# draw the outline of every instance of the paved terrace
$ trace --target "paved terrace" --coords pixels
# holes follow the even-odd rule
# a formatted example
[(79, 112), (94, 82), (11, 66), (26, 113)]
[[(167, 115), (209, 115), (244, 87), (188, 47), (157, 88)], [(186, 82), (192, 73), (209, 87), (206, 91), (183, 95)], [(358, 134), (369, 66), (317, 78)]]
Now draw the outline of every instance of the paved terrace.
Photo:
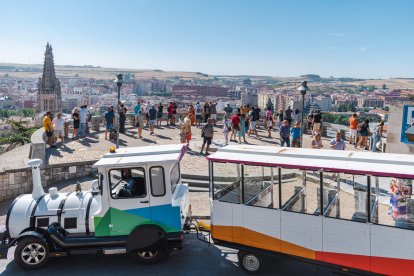
[[(102, 128), (99, 132), (92, 132), (88, 137), (73, 141), (68, 138), (64, 146), (58, 142), (58, 148), (52, 149), (47, 149), (47, 154), (46, 158), (50, 165), (65, 163), (70, 163), (97, 160), (101, 158), (108, 150), (111, 146), (115, 146), (115, 141), (105, 140), (104, 131)], [(178, 126), (167, 126), (165, 125), (155, 128), (155, 135), (151, 135), (147, 127), (142, 132), (143, 139), (137, 139), (137, 133), (135, 128), (128, 127), (125, 134), (120, 134), (120, 147), (132, 147), (180, 143), (179, 132)], [(208, 174), (205, 156), (200, 154), (201, 144), (202, 144), (201, 129), (196, 127), (192, 127), (192, 140), (190, 144), (190, 149), (184, 157), (182, 161), (181, 170), (182, 174), (195, 174), (204, 175)], [(272, 132), (272, 138), (267, 138), (267, 131), (262, 128), (258, 130), (259, 138), (246, 136), (247, 144), (254, 145), (261, 145), (280, 146), (279, 134), (276, 131)], [(221, 124), (214, 128), (215, 131), (212, 148), (214, 150), (224, 145), (224, 137)], [(312, 138), (308, 135), (304, 135), (304, 147), (310, 147)], [(329, 139), (324, 140), (325, 149), (329, 147)], [(348, 146), (347, 150), (357, 150), (352, 146)], [(231, 144), (237, 143), (235, 142), (228, 142)]]
[[(115, 141), (104, 140), (104, 128), (97, 132), (92, 132), (88, 137), (78, 140), (66, 139), (65, 146), (58, 142), (58, 148), (47, 148), (47, 161), (52, 165), (72, 163), (98, 160), (110, 147), (115, 145)], [(120, 147), (130, 147), (154, 145), (180, 143), (178, 126), (166, 126), (164, 125), (155, 129), (155, 135), (150, 135), (147, 128), (142, 131), (143, 139), (137, 139), (136, 128), (127, 128), (126, 134), (120, 134)], [(182, 161), (181, 166), (181, 173), (185, 175), (208, 175), (207, 164), (206, 156), (199, 154), (202, 141), (200, 128), (192, 127), (193, 136), (190, 145), (191, 150), (187, 152)], [(25, 167), (25, 163), (28, 159), (30, 148), (28, 144), (5, 154), (0, 155), (0, 165), (2, 168)], [(193, 207), (193, 214), (199, 216), (209, 216), (209, 202), (208, 195), (203, 188), (198, 191), (196, 187), (190, 190), (190, 201)], [(245, 136), (249, 145), (261, 145), (280, 146), (279, 135), (276, 131), (272, 132), (273, 138), (267, 138), (267, 131), (262, 128), (258, 130), (259, 138)], [(85, 177), (78, 179), (72, 179), (50, 186), (56, 186), (60, 192), (70, 191), (75, 189), (75, 185), (79, 181), (85, 191), (89, 188), (92, 177)], [(214, 128), (215, 132), (215, 136), (213, 140), (213, 151), (224, 144), (224, 138), (221, 124)], [(8, 200), (0, 204), (0, 225), (5, 224), (5, 217), (8, 207), (12, 200)], [(310, 135), (304, 135), (304, 147), (310, 147), (311, 139)], [(326, 149), (328, 147), (330, 139), (324, 138), (323, 142)], [(347, 150), (357, 150), (352, 146), (348, 146)], [(49, 187), (45, 187), (46, 192)], [(236, 142), (230, 142), (231, 145)]]

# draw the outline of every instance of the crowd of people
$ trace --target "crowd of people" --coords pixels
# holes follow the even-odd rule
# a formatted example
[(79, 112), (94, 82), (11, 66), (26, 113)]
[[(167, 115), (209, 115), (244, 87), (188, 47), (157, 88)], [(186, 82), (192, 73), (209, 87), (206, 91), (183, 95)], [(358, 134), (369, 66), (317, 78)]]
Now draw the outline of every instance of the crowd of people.
[[(208, 153), (218, 121), (217, 101), (212, 101), (201, 103), (190, 104), (179, 112), (177, 103), (171, 102), (165, 106), (161, 103), (155, 104), (141, 100), (138, 100), (134, 107), (129, 109), (120, 101), (116, 108), (110, 105), (104, 115), (105, 140), (116, 137), (116, 131), (114, 127), (117, 113), (119, 117), (119, 133), (125, 133), (126, 114), (129, 110), (134, 112), (134, 125), (136, 129), (136, 138), (142, 139), (143, 128), (147, 127), (151, 136), (155, 134), (156, 128), (161, 126), (165, 122), (165, 126), (178, 127), (178, 133), (181, 142), (189, 145), (192, 138), (192, 127), (201, 128), (203, 142), (201, 152)], [(302, 115), (300, 109), (293, 110), (290, 106), (285, 110), (279, 110), (274, 112), (270, 106), (263, 112), (258, 106), (242, 105), (236, 109), (228, 104), (223, 108), (222, 131), (226, 146), (231, 141), (241, 143), (247, 143), (246, 138), (260, 139), (257, 128), (263, 128), (267, 133), (267, 138), (272, 138), (273, 133), (278, 133), (275, 138), (280, 140), (281, 147), (302, 147)], [(374, 151), (378, 148), (383, 131), (384, 122), (382, 122), (371, 132), (368, 119), (358, 123), (358, 114), (353, 114), (350, 118), (349, 144), (362, 149), (368, 149), (368, 137), (372, 136), (370, 149)], [(321, 132), (323, 121), (323, 115), (320, 109), (312, 112), (304, 118), (304, 125), (307, 132), (312, 138), (311, 147), (317, 149), (324, 148)], [(48, 137), (48, 142), (51, 147), (56, 147), (59, 137), (64, 145), (64, 120), (60, 112), (55, 119), (51, 119), (51, 113), (47, 112), (44, 121), (44, 129)], [(73, 126), (73, 140), (85, 137), (89, 130), (89, 124), (91, 116), (86, 105), (76, 108), (72, 111)], [(346, 144), (343, 138), (343, 133), (338, 133), (329, 143), (329, 148), (337, 150), (345, 150)]]

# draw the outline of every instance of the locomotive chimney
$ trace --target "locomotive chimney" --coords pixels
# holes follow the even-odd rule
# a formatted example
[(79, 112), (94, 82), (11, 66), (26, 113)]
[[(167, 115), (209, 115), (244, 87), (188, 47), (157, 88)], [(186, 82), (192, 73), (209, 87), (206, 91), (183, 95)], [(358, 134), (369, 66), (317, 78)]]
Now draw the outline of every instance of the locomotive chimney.
[(33, 159), (28, 161), (28, 165), (33, 168), (32, 169), (33, 187), (32, 195), (33, 199), (37, 200), (38, 199), (45, 194), (41, 183), (40, 166), (43, 163), (42, 160), (38, 159)]

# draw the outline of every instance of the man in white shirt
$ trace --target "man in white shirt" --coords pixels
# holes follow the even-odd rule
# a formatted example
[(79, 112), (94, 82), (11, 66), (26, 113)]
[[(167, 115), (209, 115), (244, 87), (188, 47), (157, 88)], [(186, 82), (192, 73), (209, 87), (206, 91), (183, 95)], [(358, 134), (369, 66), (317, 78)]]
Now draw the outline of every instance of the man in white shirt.
[(62, 113), (60, 112), (56, 115), (58, 116), (54, 118), (52, 122), (54, 130), (54, 145), (55, 147), (58, 139), (59, 138), (60, 138), (62, 142), (62, 145), (64, 145), (64, 128), (65, 120), (66, 119), (62, 118)]

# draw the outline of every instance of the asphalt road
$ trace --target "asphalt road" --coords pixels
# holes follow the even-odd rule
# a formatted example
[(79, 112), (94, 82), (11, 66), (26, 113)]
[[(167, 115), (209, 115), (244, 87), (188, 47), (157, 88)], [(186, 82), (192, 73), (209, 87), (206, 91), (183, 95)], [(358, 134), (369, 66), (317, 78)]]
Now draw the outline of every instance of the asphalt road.
[[(69, 275), (73, 276), (78, 275), (131, 275), (135, 274), (146, 275), (226, 275), (244, 275), (243, 271), (239, 268), (237, 261), (237, 250), (210, 245), (197, 240), (194, 234), (186, 235), (182, 250), (175, 251), (171, 252), (169, 256), (160, 263), (152, 265), (143, 265), (136, 263), (129, 255), (83, 255), (55, 258), (45, 267), (41, 269), (29, 272), (25, 271), (16, 265), (12, 258), (14, 251), (14, 247), (9, 250), (8, 260), (0, 260), (0, 275), (43, 275)], [(281, 257), (269, 259), (262, 274), (263, 275), (349, 275), (338, 271), (334, 271), (326, 267), (299, 261), (295, 259)]]

